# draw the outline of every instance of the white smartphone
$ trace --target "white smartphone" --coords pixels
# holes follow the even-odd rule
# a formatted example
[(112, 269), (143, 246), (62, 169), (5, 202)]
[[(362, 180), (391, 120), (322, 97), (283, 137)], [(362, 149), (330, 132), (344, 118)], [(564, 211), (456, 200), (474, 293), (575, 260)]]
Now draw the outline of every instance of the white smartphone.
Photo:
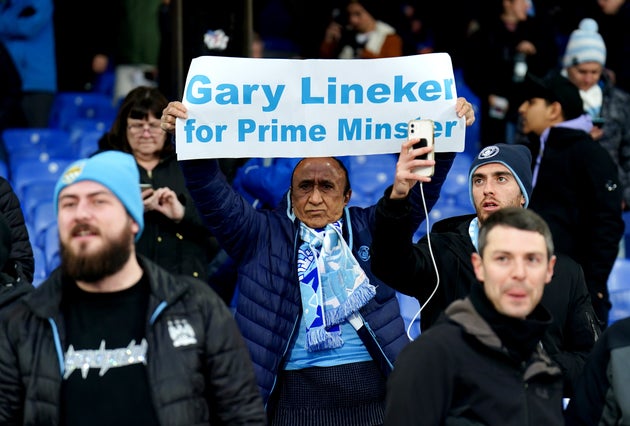
[[(433, 120), (427, 119), (415, 119), (408, 122), (408, 140), (414, 139), (415, 140), (419, 139), (419, 141), (413, 145), (413, 149), (434, 145), (434, 124)], [(412, 169), (413, 173), (423, 176), (433, 176), (434, 172), (434, 166), (418, 167)], [(434, 151), (432, 151), (427, 154), (417, 157), (417, 159), (423, 159), (434, 160)]]

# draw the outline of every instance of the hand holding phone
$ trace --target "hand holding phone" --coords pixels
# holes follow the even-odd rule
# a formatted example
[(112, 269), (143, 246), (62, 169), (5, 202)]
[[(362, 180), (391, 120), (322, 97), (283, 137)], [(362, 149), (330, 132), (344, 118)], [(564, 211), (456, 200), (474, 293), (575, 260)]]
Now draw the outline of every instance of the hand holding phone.
[[(433, 120), (427, 119), (415, 119), (408, 122), (408, 140), (415, 140), (419, 139), (419, 141), (413, 145), (413, 149), (430, 146), (433, 147), (434, 143), (434, 124)], [(417, 167), (412, 170), (412, 172), (421, 176), (426, 176), (431, 177), (434, 173), (434, 166), (425, 166), (423, 167)], [(431, 151), (424, 155), (416, 157), (416, 159), (430, 160), (434, 160), (434, 151)]]

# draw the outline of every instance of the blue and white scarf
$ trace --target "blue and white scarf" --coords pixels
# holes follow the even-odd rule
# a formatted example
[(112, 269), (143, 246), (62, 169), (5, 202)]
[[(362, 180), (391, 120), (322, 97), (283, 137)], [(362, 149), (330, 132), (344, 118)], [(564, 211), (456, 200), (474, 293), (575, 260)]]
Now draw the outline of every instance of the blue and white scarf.
[(298, 272), (303, 310), (303, 318), (306, 324), (306, 349), (310, 352), (341, 347), (343, 343), (339, 325), (349, 316), (357, 311), (376, 295), (376, 290), (352, 254), (341, 233), (341, 220), (328, 225), (322, 230), (315, 230), (301, 223), (300, 236), (303, 242), (298, 251)]

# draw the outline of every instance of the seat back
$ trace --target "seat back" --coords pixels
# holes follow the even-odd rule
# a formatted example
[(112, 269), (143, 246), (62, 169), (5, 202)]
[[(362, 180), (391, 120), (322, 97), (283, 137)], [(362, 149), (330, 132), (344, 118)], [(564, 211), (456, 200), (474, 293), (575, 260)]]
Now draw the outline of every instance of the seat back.
[(83, 119), (92, 119), (101, 120), (107, 124), (107, 129), (113, 122), (117, 112), (117, 108), (113, 105), (112, 98), (102, 93), (94, 92), (58, 92), (55, 97), (50, 116), (49, 127), (69, 131), (73, 122)]
[(79, 141), (83, 134), (93, 132), (100, 133), (101, 136), (109, 130), (109, 124), (111, 124), (106, 121), (101, 119), (77, 119), (71, 123), (69, 131), (71, 140), (75, 143)]
[(34, 181), (25, 186), (22, 191), (22, 195), (21, 204), (24, 216), (26, 221), (33, 222), (35, 209), (41, 202), (51, 202), (54, 194), (54, 189), (56, 182), (51, 180), (44, 180), (40, 181)]
[(24, 190), (26, 186), (34, 182), (49, 181), (56, 182), (63, 172), (72, 162), (72, 160), (54, 160), (47, 162), (42, 162), (38, 160), (26, 160), (12, 166), (11, 183), (14, 191), (21, 201), (24, 197)]
[(10, 128), (4, 130), (2, 134), (2, 139), (8, 158), (10, 169), (14, 163), (27, 159), (40, 159), (40, 161), (48, 161), (52, 158), (76, 158), (75, 146), (73, 145), (68, 131), (58, 129), (40, 128)]
[(616, 259), (612, 270), (609, 276), (607, 285), (608, 285), (609, 296), (612, 307), (609, 313), (609, 325), (620, 319), (630, 317), (630, 259), (622, 258)]
[(45, 248), (44, 248), (46, 263), (46, 267), (48, 271), (51, 271), (58, 267), (60, 263), (60, 251), (58, 231), (58, 226), (56, 222), (48, 227), (45, 232)]
[(391, 154), (379, 154), (375, 155), (363, 155), (350, 157), (349, 175), (352, 191), (352, 195), (349, 205), (354, 206), (367, 207), (376, 203), (380, 198), (387, 187), (393, 183), (397, 159), (397, 155)]
[(33, 239), (38, 247), (45, 249), (46, 245), (46, 231), (51, 227), (56, 227), (57, 219), (55, 214), (54, 205), (52, 201), (42, 202), (35, 206), (32, 223), (32, 229), (35, 234)]
[(32, 248), (34, 259), (34, 266), (33, 285), (36, 287), (47, 278), (48, 271), (46, 268), (46, 258), (44, 252), (41, 248), (37, 246), (33, 246)]
[(77, 152), (80, 158), (88, 157), (94, 153), (99, 149), (98, 143), (102, 136), (103, 136), (103, 132), (96, 130), (88, 130), (90, 131), (85, 131), (78, 137), (77, 144)]

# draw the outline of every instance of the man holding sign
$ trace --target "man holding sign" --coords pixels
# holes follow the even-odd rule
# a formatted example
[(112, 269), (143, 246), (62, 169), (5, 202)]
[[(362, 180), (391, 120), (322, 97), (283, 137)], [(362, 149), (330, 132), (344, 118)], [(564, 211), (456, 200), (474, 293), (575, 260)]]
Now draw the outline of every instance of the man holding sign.
[[(294, 169), (287, 195), (277, 209), (258, 211), (233, 190), (221, 173), (216, 159), (195, 159), (194, 155), (180, 157), (181, 162), (190, 192), (211, 232), (238, 266), (238, 296), (235, 317), (250, 350), (259, 385), (271, 424), (352, 425), (374, 425), (383, 423), (386, 379), (398, 354), (408, 342), (395, 291), (372, 275), (370, 264), (370, 250), (375, 208), (346, 207), (352, 194), (346, 168), (334, 157), (314, 155), (304, 147), (310, 156), (301, 160)], [(436, 166), (433, 178), (423, 176), (422, 181), (435, 183), (427, 186), (427, 209), (435, 205), (454, 154), (436, 154), (436, 160), (415, 160), (415, 166)], [(186, 137), (182, 131), (193, 115), (182, 102), (171, 102), (162, 114), (162, 129), (173, 133), (178, 121), (177, 138)], [(454, 100), (456, 116), (468, 125), (475, 121), (472, 105), (462, 98)], [(416, 207), (416, 227), (425, 218), (419, 189), (410, 195)], [(393, 140), (406, 153), (417, 139), (401, 143)], [(412, 152), (418, 156), (428, 153), (432, 148), (418, 148)]]

